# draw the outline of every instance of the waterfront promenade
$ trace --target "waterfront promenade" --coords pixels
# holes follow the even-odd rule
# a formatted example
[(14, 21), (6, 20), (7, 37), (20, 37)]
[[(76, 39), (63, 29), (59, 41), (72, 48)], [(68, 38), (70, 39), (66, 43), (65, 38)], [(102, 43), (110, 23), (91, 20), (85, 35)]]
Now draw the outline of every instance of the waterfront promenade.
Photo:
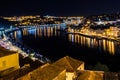
[[(21, 55), (24, 57), (22, 58), (29, 57), (34, 61), (37, 60), (43, 63), (49, 62), (50, 60), (44, 56), (34, 51), (35, 52), (30, 52), (30, 49), (29, 49), (25, 47), (21, 47), (21, 44), (19, 44), (12, 40), (12, 38), (10, 38), (10, 37), (5, 35), (7, 33), (14, 32), (12, 31), (18, 30), (20, 29), (14, 29), (10, 30), (11, 29), (7, 30), (3, 33), (3, 35), (0, 35), (4, 37), (2, 38), (1, 36), (0, 43), (0, 47), (1, 47), (8, 50), (12, 51), (16, 51)], [(25, 50), (25, 48), (26, 48), (26, 49)]]
[(116, 37), (110, 37), (104, 36), (100, 36), (96, 34), (93, 35), (80, 32), (66, 32), (69, 34), (77, 34), (88, 37), (93, 38), (100, 39), (98, 40), (103, 39), (105, 39), (115, 41), (120, 42), (120, 38), (118, 37), (114, 38)]

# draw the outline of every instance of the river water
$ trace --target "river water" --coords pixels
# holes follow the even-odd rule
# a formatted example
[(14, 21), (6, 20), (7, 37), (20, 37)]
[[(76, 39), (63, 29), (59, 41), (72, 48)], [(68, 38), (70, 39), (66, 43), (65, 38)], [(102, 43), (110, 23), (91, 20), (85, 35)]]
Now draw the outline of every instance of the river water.
[(97, 39), (84, 36), (76, 34), (67, 34), (66, 32), (60, 31), (61, 27), (63, 29), (66, 27), (57, 26), (53, 26), (49, 27), (43, 26), (44, 27), (32, 28), (33, 29), (25, 28), (21, 30), (17, 31), (16, 31), (10, 35), (14, 36), (16, 42), (19, 42), (23, 44), (24, 45), (28, 46), (32, 49), (36, 50), (37, 51), (41, 54), (49, 58), (50, 60), (55, 61), (67, 55), (77, 59), (85, 62), (85, 66), (90, 65), (94, 65), (99, 62), (107, 65), (110, 71), (120, 71), (120, 43), (118, 42), (113, 41), (104, 39)]

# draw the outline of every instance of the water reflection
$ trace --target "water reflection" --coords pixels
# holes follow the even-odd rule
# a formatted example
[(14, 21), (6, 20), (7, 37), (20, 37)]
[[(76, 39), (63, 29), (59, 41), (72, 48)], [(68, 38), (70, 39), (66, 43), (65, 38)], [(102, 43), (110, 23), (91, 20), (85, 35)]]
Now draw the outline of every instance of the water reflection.
[(43, 27), (32, 28), (28, 29), (30, 28), (24, 28), (22, 31), (23, 36), (32, 35), (34, 35), (35, 39), (37, 37), (43, 37), (41, 36), (47, 37), (60, 35), (60, 31), (56, 31), (59, 30), (62, 28), (63, 30), (63, 27), (59, 26), (51, 26), (53, 27), (49, 26), (41, 26)]
[[(70, 42), (74, 43), (75, 45), (78, 44), (82, 46), (86, 46), (90, 48), (96, 48), (100, 50), (100, 51), (103, 50), (104, 52), (108, 52), (112, 55), (116, 54), (115, 53), (115, 44), (116, 42), (109, 40), (101, 39), (97, 39), (84, 36), (83, 36), (76, 34), (68, 34), (68, 38)], [(117, 44), (116, 43), (116, 45), (117, 45)]]
[[(108, 40), (104, 39), (99, 39), (91, 38), (83, 36), (70, 34), (64, 34), (63, 32), (57, 31), (57, 26), (49, 27), (42, 26), (35, 29), (34, 28), (30, 29), (24, 28), (25, 29), (21, 30), (21, 34), (23, 42), (24, 45), (25, 43), (25, 46), (29, 46), (31, 49), (35, 49), (35, 51), (39, 52), (41, 55), (41, 53), (46, 56), (46, 55), (50, 57), (53, 61), (54, 60), (60, 59), (59, 58), (67, 55), (75, 57), (78, 59), (79, 59), (89, 64), (96, 64), (96, 62), (100, 62), (105, 64), (109, 66), (108, 67), (110, 66), (110, 70), (120, 70), (119, 66), (120, 66), (119, 62), (120, 56), (120, 43), (118, 42)], [(14, 38), (17, 39), (20, 35), (19, 36), (17, 31), (13, 33)], [(108, 54), (109, 52), (110, 54), (110, 55)], [(58, 27), (60, 28), (59, 25)], [(53, 54), (56, 53), (58, 54)], [(72, 43), (74, 44), (71, 44)], [(77, 54), (78, 53), (80, 54)], [(119, 67), (116, 67), (117, 66)]]
[(21, 31), (15, 31), (13, 35), (14, 35), (14, 37), (17, 42), (21, 41), (22, 43), (22, 38), (21, 34), (22, 36)]
[(27, 28), (24, 28), (22, 32), (23, 35), (26, 36), (28, 35), (28, 31)]

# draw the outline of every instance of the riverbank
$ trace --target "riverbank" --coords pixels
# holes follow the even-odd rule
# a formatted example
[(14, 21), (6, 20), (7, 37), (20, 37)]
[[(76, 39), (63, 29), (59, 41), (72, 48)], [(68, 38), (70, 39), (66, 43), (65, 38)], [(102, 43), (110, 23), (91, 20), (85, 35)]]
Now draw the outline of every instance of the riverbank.
[(6, 49), (12, 51), (10, 50), (15, 51), (16, 51), (22, 56), (24, 57), (22, 58), (28, 57), (32, 58), (30, 59), (34, 61), (37, 60), (43, 63), (51, 62), (50, 61), (50, 60), (44, 56), (34, 51), (33, 52), (29, 52), (33, 50), (27, 48), (23, 46), (22, 45), (22, 44), (15, 41), (14, 38), (13, 39), (10, 35), (10, 33), (14, 33), (13, 32), (21, 29), (16, 28), (18, 29), (6, 30), (3, 35), (3, 38), (0, 39), (0, 43), (1, 45), (0, 46)]
[(104, 36), (92, 35), (87, 34), (79, 32), (66, 32), (69, 34), (76, 34), (88, 37), (93, 38), (95, 38), (99, 40), (104, 39), (114, 41), (120, 42), (120, 38), (108, 37)]

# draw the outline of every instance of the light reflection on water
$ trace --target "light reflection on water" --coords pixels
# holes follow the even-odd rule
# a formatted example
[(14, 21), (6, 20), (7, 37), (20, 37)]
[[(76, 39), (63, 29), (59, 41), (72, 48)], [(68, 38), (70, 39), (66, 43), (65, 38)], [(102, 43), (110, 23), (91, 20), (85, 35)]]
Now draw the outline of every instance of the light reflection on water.
[(22, 35), (21, 31), (15, 31), (14, 34), (11, 35), (14, 35), (15, 40), (18, 42), (20, 42), (18, 41), (22, 42), (22, 36), (20, 35)]
[(115, 53), (115, 42), (114, 41), (102, 39), (100, 40), (93, 38), (82, 36), (78, 34), (68, 34), (69, 41), (74, 43), (77, 44), (81, 45), (82, 46), (86, 46), (90, 48), (98, 48), (99, 50), (103, 50), (104, 52), (108, 52), (112, 55), (116, 54)]
[[(97, 39), (84, 36), (77, 34), (68, 34), (68, 40), (73, 43), (79, 45), (83, 46), (87, 46), (89, 48), (96, 48), (100, 51), (102, 51), (106, 53), (106, 52), (112, 54), (110, 55), (114, 55), (117, 51), (118, 54), (120, 51), (119, 52), (119, 47), (120, 47), (118, 42), (113, 41), (104, 39)], [(60, 31), (56, 31), (58, 30), (62, 27), (59, 26), (56, 26), (52, 27), (41, 27), (29, 29), (30, 28), (25, 28), (21, 31), (16, 31), (14, 32), (14, 36), (16, 41), (22, 41), (21, 37), (24, 36), (32, 35), (35, 37), (33, 38), (44, 37), (42, 36), (47, 37), (58, 36), (60, 35)]]
[(55, 26), (53, 27), (40, 27), (31, 29), (25, 28), (22, 30), (23, 36), (32, 35), (34, 35), (35, 39), (36, 37), (40, 37), (44, 36), (45, 37), (46, 36), (47, 37), (60, 35), (60, 32), (56, 30), (60, 30), (61, 27), (59, 26)]
[[(22, 39), (24, 43), (22, 44), (25, 44), (31, 47), (31, 48), (38, 49), (45, 55), (50, 56), (50, 58), (54, 60), (55, 57), (55, 60), (59, 59), (61, 57), (65, 56), (67, 53), (67, 55), (75, 57), (81, 60), (85, 61), (90, 64), (96, 62), (101, 62), (108, 65), (111, 69), (111, 70), (113, 69), (120, 70), (120, 63), (119, 65), (120, 57), (120, 43), (118, 42), (113, 41), (105, 39), (98, 39), (87, 37), (81, 35), (75, 34), (64, 34), (62, 31), (56, 31), (62, 27), (59, 26), (55, 26), (51, 27), (41, 27), (29, 29), (25, 28), (20, 31), (15, 31), (13, 35), (16, 41), (22, 41)], [(117, 68), (115, 67), (118, 66)], [(116, 55), (117, 53), (117, 57)], [(113, 68), (114, 67), (116, 68)]]

